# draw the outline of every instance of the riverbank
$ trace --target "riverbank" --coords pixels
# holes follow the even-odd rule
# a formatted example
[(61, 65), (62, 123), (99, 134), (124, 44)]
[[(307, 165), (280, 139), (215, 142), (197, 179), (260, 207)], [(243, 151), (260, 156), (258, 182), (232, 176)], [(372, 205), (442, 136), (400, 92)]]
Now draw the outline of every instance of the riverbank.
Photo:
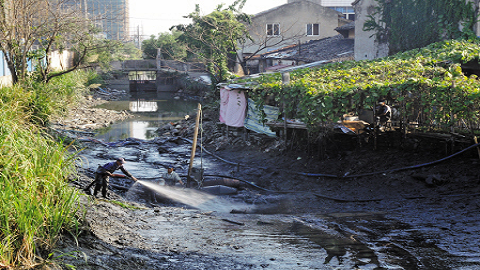
[(127, 91), (108, 88), (101, 88), (97, 87), (91, 89), (86, 95), (81, 97), (77, 106), (71, 107), (69, 109), (68, 116), (64, 116), (58, 115), (52, 118), (50, 127), (55, 130), (60, 131), (75, 131), (92, 132), (97, 129), (107, 127), (115, 122), (123, 120), (134, 116), (127, 111), (115, 111), (95, 107), (110, 101), (119, 100), (129, 97)]
[[(79, 245), (71, 238), (63, 237), (58, 250), (75, 255), (61, 257), (65, 264), (74, 264), (80, 269), (232, 269), (475, 269), (480, 266), (479, 250), (473, 238), (479, 233), (480, 219), (476, 215), (480, 206), (477, 168), (480, 162), (470, 153), (431, 166), (389, 173), (390, 169), (423, 164), (443, 157), (441, 151), (404, 151), (393, 148), (385, 148), (381, 151), (363, 148), (337, 151), (328, 158), (319, 159), (300, 145), (286, 149), (280, 141), (255, 135), (244, 141), (241, 131), (235, 130), (227, 137), (221, 125), (217, 125), (215, 113), (207, 112), (203, 117), (204, 147), (215, 156), (197, 150), (197, 165), (204, 167), (206, 174), (224, 175), (254, 183), (267, 191), (248, 186), (234, 195), (224, 197), (221, 204), (236, 210), (237, 203), (247, 204), (250, 208), (232, 213), (210, 206), (211, 210), (169, 200), (152, 204), (140, 184), (126, 183), (122, 180), (115, 182), (126, 184), (131, 192), (114, 189), (109, 200), (94, 199), (85, 195), (79, 200), (87, 209), (85, 229), (78, 239)], [(127, 157), (127, 169), (139, 179), (156, 179), (163, 171), (166, 164), (175, 164), (180, 174), (185, 174), (188, 168), (189, 143), (172, 136), (167, 130), (160, 130), (159, 139), (113, 148), (89, 141), (82, 155), (85, 160), (102, 161), (121, 155)], [(174, 124), (185, 138), (191, 137), (194, 119), (190, 119)], [(80, 189), (92, 180), (92, 173), (87, 172), (71, 183)], [(384, 172), (364, 177), (343, 177), (373, 172)], [(443, 180), (427, 182), (429, 178)], [(325, 178), (322, 174), (337, 176)]]
[(0, 248), (0, 268), (5, 269), (28, 269), (45, 267), (51, 263), (49, 255), (54, 251), (60, 232), (73, 232), (78, 227), (79, 217), (76, 210), (77, 191), (67, 186), (67, 180), (75, 171), (72, 155), (68, 153), (66, 140), (54, 140), (45, 127), (52, 115), (60, 113), (69, 105), (75, 104), (77, 96), (83, 92), (84, 88), (82, 84), (88, 82), (89, 74), (85, 72), (73, 72), (64, 76), (53, 79), (49, 84), (30, 81), (10, 87), (3, 87), (0, 92), (0, 146), (0, 184), (2, 191), (0, 195), (0, 233), (1, 237)]

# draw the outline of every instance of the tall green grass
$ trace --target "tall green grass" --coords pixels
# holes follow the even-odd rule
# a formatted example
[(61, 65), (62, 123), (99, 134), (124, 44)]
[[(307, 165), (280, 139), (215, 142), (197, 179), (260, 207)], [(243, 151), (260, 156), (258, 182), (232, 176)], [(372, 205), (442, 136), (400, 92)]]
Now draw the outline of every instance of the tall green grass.
[(28, 108), (32, 114), (32, 121), (41, 125), (47, 125), (52, 114), (60, 114), (65, 113), (68, 106), (72, 106), (78, 101), (78, 97), (82, 95), (87, 89), (86, 84), (98, 77), (95, 72), (77, 72), (69, 73), (63, 76), (53, 78), (50, 83), (46, 84), (41, 82), (29, 81), (22, 83), (22, 87), (28, 91), (31, 96)]
[(88, 74), (76, 73), (59, 79), (47, 85), (34, 83), (0, 89), (0, 252), (0, 268), (20, 268), (25, 269), (34, 268), (46, 262), (61, 232), (68, 231), (75, 233), (79, 226), (79, 211), (76, 201), (78, 197), (78, 193), (67, 185), (67, 178), (75, 173), (75, 157), (61, 141), (56, 141), (45, 132), (42, 126), (47, 123), (50, 116), (64, 111), (67, 105), (75, 101), (77, 96), (83, 91), (82, 83), (86, 83), (88, 79)]

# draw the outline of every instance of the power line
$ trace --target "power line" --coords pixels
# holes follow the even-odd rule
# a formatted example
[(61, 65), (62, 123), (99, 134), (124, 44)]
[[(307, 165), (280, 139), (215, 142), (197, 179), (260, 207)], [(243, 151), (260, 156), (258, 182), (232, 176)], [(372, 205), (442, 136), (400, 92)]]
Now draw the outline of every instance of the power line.
[(184, 20), (191, 20), (186, 18), (178, 19), (174, 19), (158, 18), (159, 19), (155, 18), (151, 18), (143, 17), (145, 18), (133, 17), (129, 17), (130, 19), (147, 20), (163, 21), (167, 21)]

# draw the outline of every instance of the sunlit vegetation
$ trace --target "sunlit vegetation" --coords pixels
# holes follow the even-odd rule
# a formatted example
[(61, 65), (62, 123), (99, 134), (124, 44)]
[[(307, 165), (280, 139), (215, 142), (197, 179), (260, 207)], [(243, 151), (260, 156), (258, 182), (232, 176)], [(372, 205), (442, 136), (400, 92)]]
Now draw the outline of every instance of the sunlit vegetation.
[(480, 54), (480, 40), (450, 40), (432, 44), (424, 48), (412, 50), (386, 58), (370, 61), (350, 61), (325, 65), (318, 68), (307, 68), (291, 72), (291, 83), (284, 85), (280, 74), (267, 74), (253, 80), (259, 83), (249, 94), (258, 104), (262, 104), (268, 97), (274, 97), (278, 104), (285, 105), (285, 112), (288, 117), (300, 119), (313, 129), (321, 123), (338, 121), (343, 114), (355, 113), (362, 109), (373, 109), (379, 99), (387, 99), (389, 103), (397, 107), (404, 122), (423, 119), (423, 124), (436, 129), (448, 129), (460, 123), (467, 129), (473, 130), (479, 121), (480, 83), (476, 75), (468, 76), (462, 72), (462, 63), (478, 63)]
[(79, 210), (76, 202), (78, 195), (75, 190), (67, 186), (67, 179), (75, 173), (75, 154), (64, 142), (55, 140), (47, 134), (44, 127), (48, 122), (49, 116), (62, 112), (67, 104), (73, 103), (82, 91), (90, 75), (84, 72), (76, 72), (55, 79), (55, 81), (48, 84), (28, 83), (0, 89), (0, 159), (0, 268), (5, 269), (29, 269), (47, 263), (60, 233), (67, 232), (76, 235), (80, 224)]

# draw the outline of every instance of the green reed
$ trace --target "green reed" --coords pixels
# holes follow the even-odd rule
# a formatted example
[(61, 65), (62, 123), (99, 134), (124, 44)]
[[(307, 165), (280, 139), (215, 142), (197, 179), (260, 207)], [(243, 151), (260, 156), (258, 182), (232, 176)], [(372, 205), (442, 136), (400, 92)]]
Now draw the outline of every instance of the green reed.
[(75, 236), (79, 229), (81, 212), (77, 205), (78, 193), (67, 185), (67, 179), (75, 173), (75, 156), (62, 141), (56, 141), (46, 133), (42, 126), (46, 124), (51, 115), (63, 112), (68, 104), (73, 104), (83, 89), (81, 82), (86, 82), (88, 78), (87, 74), (78, 73), (62, 77), (47, 85), (34, 83), (0, 89), (0, 253), (0, 268), (20, 268), (25, 269), (34, 268), (46, 263), (61, 233), (70, 232)]

